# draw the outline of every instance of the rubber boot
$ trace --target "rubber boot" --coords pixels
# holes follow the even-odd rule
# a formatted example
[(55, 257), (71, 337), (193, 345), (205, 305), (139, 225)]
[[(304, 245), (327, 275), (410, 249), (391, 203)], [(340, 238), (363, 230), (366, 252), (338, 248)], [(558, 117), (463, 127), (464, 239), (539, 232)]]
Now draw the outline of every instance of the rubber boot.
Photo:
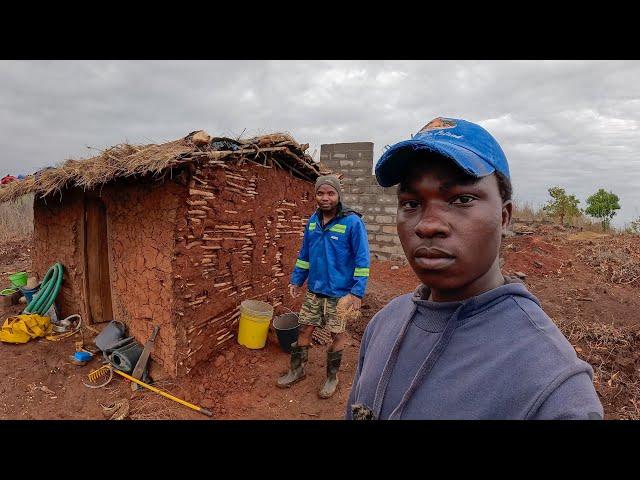
[(343, 350), (338, 351), (327, 351), (327, 379), (319, 393), (319, 397), (325, 399), (330, 398), (335, 393), (338, 383), (338, 378), (337, 376), (342, 358)]
[(276, 385), (281, 388), (287, 388), (306, 377), (305, 367), (308, 360), (308, 354), (309, 346), (298, 346), (296, 341), (291, 346), (291, 357), (290, 370), (278, 379)]

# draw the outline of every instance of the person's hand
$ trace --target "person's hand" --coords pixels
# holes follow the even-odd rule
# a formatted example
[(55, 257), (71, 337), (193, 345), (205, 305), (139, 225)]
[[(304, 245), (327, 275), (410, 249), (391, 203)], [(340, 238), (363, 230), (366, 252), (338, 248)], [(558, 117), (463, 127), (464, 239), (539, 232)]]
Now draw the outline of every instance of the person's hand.
[(361, 299), (356, 296), (351, 294), (347, 294), (342, 301), (342, 307), (346, 310), (352, 309), (356, 311), (360, 310), (361, 306)]
[(289, 284), (289, 292), (292, 298), (295, 298), (299, 296), (300, 294), (300, 287), (296, 285), (292, 284)]

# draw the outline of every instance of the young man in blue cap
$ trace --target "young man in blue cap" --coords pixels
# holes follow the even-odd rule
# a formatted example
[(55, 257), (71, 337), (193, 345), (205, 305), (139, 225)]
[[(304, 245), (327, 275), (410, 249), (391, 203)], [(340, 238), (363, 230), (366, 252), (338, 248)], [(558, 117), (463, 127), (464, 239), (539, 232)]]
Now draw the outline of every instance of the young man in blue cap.
[(316, 327), (324, 327), (333, 335), (333, 342), (327, 352), (327, 378), (319, 393), (320, 398), (329, 398), (335, 393), (338, 382), (337, 376), (346, 340), (346, 321), (359, 312), (369, 276), (369, 250), (366, 230), (360, 214), (342, 205), (340, 183), (337, 177), (329, 175), (318, 177), (315, 186), (318, 209), (310, 218), (304, 233), (303, 243), (290, 280), (290, 294), (297, 298), (301, 286), (307, 281), (308, 288), (299, 316), (300, 329), (298, 341), (292, 345), (290, 368), (288, 372), (277, 380), (277, 387), (286, 388), (303, 379), (313, 332)]
[(502, 276), (499, 265), (499, 251), (502, 235), (510, 223), (512, 211), (510, 174), (506, 157), (496, 140), (481, 126), (462, 120), (437, 117), (409, 140), (395, 144), (382, 155), (374, 170), (379, 184), (388, 187), (398, 184), (397, 230), (406, 256), (421, 284), (414, 293), (397, 297), (375, 315), (367, 327), (361, 342), (359, 362), (347, 406), (346, 417), (357, 419), (602, 419), (603, 410), (592, 382), (592, 367), (577, 357), (574, 349), (542, 309), (539, 302), (520, 281)]

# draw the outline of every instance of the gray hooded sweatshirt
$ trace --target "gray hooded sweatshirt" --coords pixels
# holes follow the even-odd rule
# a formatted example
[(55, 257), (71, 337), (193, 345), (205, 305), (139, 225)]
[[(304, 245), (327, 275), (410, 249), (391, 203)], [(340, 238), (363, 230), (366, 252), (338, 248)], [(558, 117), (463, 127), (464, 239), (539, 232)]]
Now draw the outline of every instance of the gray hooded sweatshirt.
[(579, 359), (571, 345), (541, 308), (538, 300), (518, 280), (506, 279), (505, 285), (461, 302), (434, 302), (423, 299), (429, 298), (429, 289), (422, 285), (414, 293), (397, 297), (375, 315), (368, 325), (362, 338), (358, 365), (346, 409), (346, 419), (599, 419), (603, 417), (603, 409), (592, 383), (593, 370), (589, 364)]

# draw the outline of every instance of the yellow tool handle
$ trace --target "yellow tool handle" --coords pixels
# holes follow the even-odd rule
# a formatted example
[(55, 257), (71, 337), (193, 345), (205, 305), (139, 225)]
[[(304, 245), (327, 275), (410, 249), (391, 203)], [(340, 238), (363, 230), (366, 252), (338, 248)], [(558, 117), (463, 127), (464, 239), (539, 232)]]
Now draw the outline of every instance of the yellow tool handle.
[(114, 371), (125, 378), (142, 386), (152, 391), (172, 400), (192, 409), (199, 412), (211, 417), (213, 416), (212, 412), (206, 409), (197, 406), (173, 396), (152, 386), (141, 381), (125, 373), (114, 368), (113, 371)]

